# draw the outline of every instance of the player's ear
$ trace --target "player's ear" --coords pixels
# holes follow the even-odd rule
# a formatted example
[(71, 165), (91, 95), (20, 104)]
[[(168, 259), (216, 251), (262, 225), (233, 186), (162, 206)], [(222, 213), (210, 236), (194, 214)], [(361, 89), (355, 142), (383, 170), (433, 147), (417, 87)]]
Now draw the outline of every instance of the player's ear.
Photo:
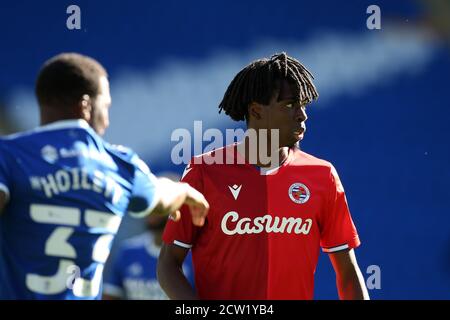
[(255, 102), (253, 102), (249, 104), (248, 109), (249, 119), (261, 120), (262, 116), (263, 109), (262, 105)]
[(92, 102), (90, 97), (88, 94), (84, 94), (82, 97), (82, 98), (79, 103), (79, 107), (80, 113), (81, 118), (87, 121), (88, 122), (90, 122), (92, 115)]

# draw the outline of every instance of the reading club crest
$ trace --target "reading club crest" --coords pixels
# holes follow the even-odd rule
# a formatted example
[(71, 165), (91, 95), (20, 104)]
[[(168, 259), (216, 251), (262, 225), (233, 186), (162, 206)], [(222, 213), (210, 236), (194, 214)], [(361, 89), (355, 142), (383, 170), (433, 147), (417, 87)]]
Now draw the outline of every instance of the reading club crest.
[(290, 186), (289, 191), (289, 196), (292, 201), (299, 204), (303, 204), (307, 202), (309, 200), (310, 196), (310, 192), (308, 188), (304, 184), (300, 183), (295, 183)]

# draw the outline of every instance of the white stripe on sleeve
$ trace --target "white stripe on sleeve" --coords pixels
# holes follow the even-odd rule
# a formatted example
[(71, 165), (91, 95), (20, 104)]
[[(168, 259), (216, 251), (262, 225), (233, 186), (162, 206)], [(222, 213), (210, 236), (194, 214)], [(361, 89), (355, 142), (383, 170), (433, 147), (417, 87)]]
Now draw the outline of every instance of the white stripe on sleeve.
[(349, 245), (347, 244), (343, 244), (345, 245), (342, 245), (330, 248), (322, 248), (323, 252), (327, 253), (331, 253), (335, 252), (349, 248)]
[(181, 242), (177, 240), (173, 240), (175, 241), (173, 243), (178, 246), (188, 249), (192, 248), (192, 245)]

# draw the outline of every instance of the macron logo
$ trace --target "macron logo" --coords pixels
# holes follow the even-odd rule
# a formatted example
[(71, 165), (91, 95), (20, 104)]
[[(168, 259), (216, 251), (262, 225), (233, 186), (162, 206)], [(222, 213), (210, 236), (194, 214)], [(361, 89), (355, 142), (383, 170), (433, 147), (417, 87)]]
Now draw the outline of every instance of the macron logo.
[(234, 184), (233, 186), (228, 186), (235, 200), (237, 200), (238, 197), (241, 189), (242, 185), (237, 186), (239, 185)]
[(185, 169), (182, 176), (181, 180), (194, 168), (190, 167), (190, 163)]

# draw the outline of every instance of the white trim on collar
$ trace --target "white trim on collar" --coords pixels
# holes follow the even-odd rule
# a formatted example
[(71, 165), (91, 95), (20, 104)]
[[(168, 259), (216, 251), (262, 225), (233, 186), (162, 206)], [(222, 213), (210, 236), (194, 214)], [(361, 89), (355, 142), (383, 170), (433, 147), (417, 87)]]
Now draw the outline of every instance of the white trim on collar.
[(54, 130), (68, 129), (72, 128), (73, 129), (79, 128), (89, 130), (91, 127), (85, 120), (81, 119), (70, 119), (68, 120), (61, 120), (50, 123), (45, 125), (39, 126), (33, 129), (26, 131), (17, 132), (7, 136), (2, 137), (7, 140), (9, 140), (28, 135), (36, 133)]

